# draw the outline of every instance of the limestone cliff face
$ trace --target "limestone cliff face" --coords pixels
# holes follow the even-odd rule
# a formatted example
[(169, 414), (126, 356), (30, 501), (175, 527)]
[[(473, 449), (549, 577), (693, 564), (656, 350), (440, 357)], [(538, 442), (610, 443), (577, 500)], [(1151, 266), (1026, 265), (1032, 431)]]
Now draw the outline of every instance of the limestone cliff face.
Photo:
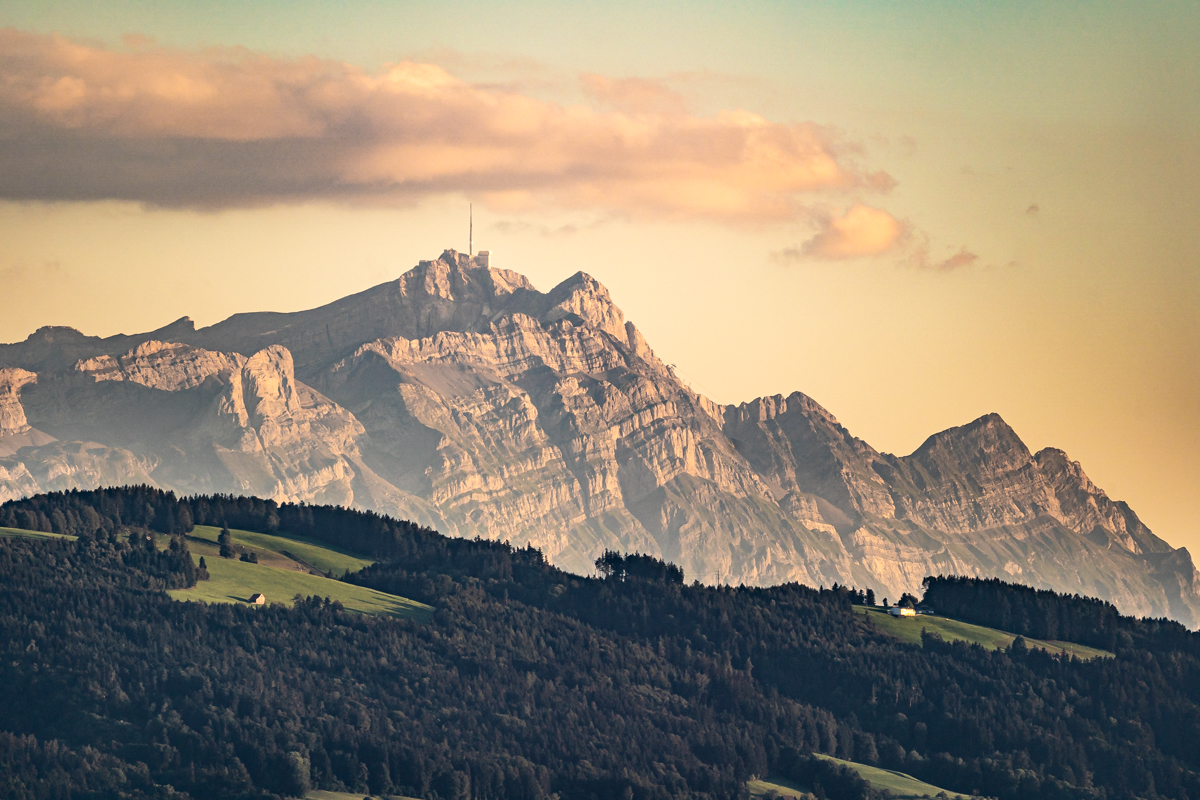
[(436, 260), (424, 261), (398, 279), (315, 310), (290, 314), (259, 313), (241, 314), (186, 337), (191, 344), (221, 351), (253, 352), (277, 343), (289, 349), (303, 377), (312, 378), (335, 360), (346, 357), (364, 343), (389, 336), (428, 337), (442, 331), (484, 330), (494, 316), (506, 310), (528, 310), (528, 304), (546, 301), (522, 275), (504, 270), (479, 267), (463, 255), (448, 251)]
[(852, 525), (852, 516), (863, 513), (886, 517), (894, 516), (894, 507), (888, 487), (873, 468), (882, 456), (866, 443), (852, 436), (831, 414), (810, 398), (798, 392), (786, 398), (778, 396), (757, 399), (745, 404), (723, 407), (724, 431), (753, 466), (773, 487), (778, 499), (802, 521), (844, 529)]
[(906, 517), (930, 529), (963, 534), (1004, 525), (1012, 525), (1045, 516), (1100, 545), (1143, 555), (1171, 552), (1172, 548), (1153, 534), (1124, 503), (1115, 503), (1088, 479), (1079, 463), (1071, 461), (1061, 450), (1047, 448), (1033, 456), (1016, 434), (998, 415), (989, 414), (969, 424), (936, 434), (909, 457), (885, 456), (889, 467), (878, 467), (880, 474), (888, 477), (896, 501), (897, 517)]
[(199, 386), (209, 378), (225, 381), (243, 366), (246, 359), (240, 355), (220, 353), (196, 349), (184, 344), (151, 340), (141, 344), (123, 356), (104, 355), (80, 361), (74, 369), (91, 377), (96, 381), (127, 381), (163, 391), (178, 391)]
[(333, 366), (322, 387), (363, 421), (371, 443), (364, 456), (378, 475), (426, 500), (442, 517), (441, 527), (461, 534), (534, 543), (563, 564), (584, 571), (605, 546), (662, 554), (711, 579), (753, 572), (781, 580), (799, 575), (818, 583), (827, 558), (817, 546), (801, 556), (796, 540), (807, 533), (775, 511), (771, 529), (759, 538), (757, 564), (729, 551), (728, 541), (744, 537), (743, 525), (712, 509), (726, 505), (731, 515), (749, 519), (771, 507), (769, 492), (700, 406), (699, 399), (676, 382), (590, 277), (578, 276), (568, 282), (567, 301), (551, 303), (540, 320), (522, 313), (502, 314), (484, 332), (445, 332), (423, 339), (392, 337), (369, 343)]
[[(882, 454), (849, 434), (826, 410), (799, 392), (724, 408), (725, 432), (756, 470), (773, 486), (782, 507), (811, 529), (826, 524), (839, 532), (853, 562), (865, 569), (874, 585), (892, 593), (911, 590), (925, 574), (952, 573), (1002, 577), (1057, 589), (1107, 597), (1131, 613), (1161, 614), (1182, 603), (1193, 610), (1180, 618), (1189, 618), (1200, 605), (1196, 592), (1186, 588), (1163, 590), (1163, 581), (1179, 587), (1193, 584), (1190, 557), (1154, 536), (1125, 504), (1112, 502), (1062, 451), (1047, 448), (1034, 456), (1000, 416), (991, 413), (971, 423), (933, 435), (915, 453), (904, 457)], [(1163, 554), (1178, 553), (1176, 565), (1164, 568)]]
[(277, 499), (350, 505), (354, 498), (353, 483), (356, 476), (357, 440), (364, 430), (353, 416), (308, 386), (296, 380), (291, 354), (276, 344), (241, 360), (240, 368), (231, 372), (216, 401), (215, 413), (206, 420), (203, 436), (192, 438), (200, 448), (211, 438), (216, 455), (243, 491)]
[(80, 445), (73, 450), (22, 449), (14, 451), (7, 492), (51, 491), (73, 476), (80, 487), (111, 483), (156, 483), (186, 491), (223, 491), (314, 502), (349, 503), (356, 496), (351, 484), (362, 477), (356, 463), (362, 426), (338, 405), (295, 378), (291, 355), (284, 347), (272, 346), (249, 356), (211, 351), (176, 342), (146, 340), (121, 356), (99, 355), (77, 361), (69, 372), (57, 375), (27, 401), (40, 423)]
[(1033, 456), (1015, 433), (998, 415), (990, 414), (964, 426), (933, 435), (913, 454), (905, 458), (886, 457), (886, 464), (877, 468), (893, 488), (898, 517), (905, 517), (931, 529), (961, 533), (1017, 523), (1045, 515), (1077, 534), (1087, 535), (1102, 545), (1119, 547), (1135, 554), (1166, 552), (1171, 548), (1152, 534), (1128, 508), (1117, 505), (1089, 480), (1078, 463), (1070, 461), (1061, 450), (1047, 449)]
[(111, 449), (95, 443), (57, 443), (55, 438), (29, 425), (21, 399), (22, 388), (37, 384), (37, 374), (18, 368), (2, 368), (0, 372), (0, 503), (39, 492), (80, 488), (95, 488), (101, 485), (150, 482), (148, 472), (152, 465), (127, 451)]
[(0, 459), (0, 502), (40, 492), (98, 488), (102, 486), (155, 483), (151, 476), (158, 463), (153, 457), (142, 456), (121, 448), (115, 448), (93, 442), (53, 442), (47, 445), (26, 447), (7, 457)]
[(0, 346), (0, 500), (46, 490), (111, 483), (152, 483), (183, 492), (239, 492), (286, 500), (354, 505), (417, 520), (449, 534), (533, 543), (564, 567), (585, 573), (605, 547), (665, 556), (700, 581), (871, 585), (881, 597), (917, 590), (928, 573), (993, 575), (1107, 598), (1129, 613), (1171, 615), (1192, 625), (1200, 620), (1200, 581), (1189, 554), (1157, 539), (1125, 504), (1110, 500), (1065, 453), (1050, 448), (1034, 455), (996, 414), (934, 435), (909, 457), (881, 453), (853, 435), (813, 399), (799, 393), (722, 407), (682, 386), (596, 279), (580, 272), (543, 294), (517, 273), (488, 268), (449, 250), (388, 283), (317, 309), (290, 314), (243, 314), (199, 331), (186, 318), (153, 333), (98, 339), (67, 329), (43, 328), (23, 343)]
[(880, 453), (852, 435), (812, 399), (797, 392), (786, 398), (775, 396), (724, 408), (725, 432), (784, 503), (795, 502), (797, 517), (811, 524), (827, 524), (844, 530), (872, 518), (899, 520), (949, 534), (963, 534), (1048, 516), (1072, 531), (1136, 554), (1170, 552), (1170, 546), (1153, 535), (1126, 505), (1114, 502), (1088, 479), (1078, 462), (1071, 462), (1062, 451), (1049, 448), (1034, 456), (1001, 417), (991, 413), (969, 424), (932, 435), (916, 452), (904, 458)]
[(26, 385), (36, 383), (37, 377), (35, 373), (18, 368), (0, 369), (0, 436), (19, 434), (25, 434), (30, 430), (25, 413), (20, 401), (20, 391)]
[[(48, 444), (55, 438), (31, 427), (28, 423), (20, 397), (23, 388), (37, 382), (37, 373), (19, 368), (12, 367), (0, 369), (0, 458), (11, 455), (23, 448)], [(8, 478), (4, 467), (0, 467), (0, 497), (5, 497), (5, 491), (13, 497), (24, 496), (23, 489), (15, 488), (26, 486), (25, 477), (16, 474)], [(5, 490), (5, 484), (14, 488)]]
[(1062, 450), (1047, 448), (1036, 454), (1035, 459), (1040, 473), (1047, 485), (1047, 493), (1056, 505), (1050, 508), (1050, 515), (1061, 520), (1072, 530), (1088, 537), (1107, 547), (1119, 547), (1136, 555), (1172, 553), (1173, 548), (1150, 531), (1125, 502), (1114, 502), (1088, 479), (1079, 462), (1071, 461)]

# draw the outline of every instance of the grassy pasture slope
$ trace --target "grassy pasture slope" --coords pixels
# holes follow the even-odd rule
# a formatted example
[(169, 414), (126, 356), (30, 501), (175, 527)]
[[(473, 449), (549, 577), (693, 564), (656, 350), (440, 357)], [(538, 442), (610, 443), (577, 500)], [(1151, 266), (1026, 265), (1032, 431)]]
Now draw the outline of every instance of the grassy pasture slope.
[(822, 754), (817, 756), (854, 769), (876, 789), (887, 789), (898, 799), (935, 797), (939, 793), (944, 792), (950, 797), (962, 797), (963, 795), (956, 794), (918, 780), (904, 773), (875, 767), (830, 757)]
[(783, 798), (792, 797), (800, 797), (808, 792), (795, 783), (783, 778), (774, 777), (764, 780), (756, 780), (746, 783), (751, 798), (762, 798), (772, 791)]
[[(855, 613), (864, 614), (879, 629), (905, 642), (920, 644), (922, 627), (932, 633), (936, 632), (946, 641), (959, 640), (979, 644), (989, 649), (1006, 648), (1017, 638), (1014, 634), (933, 615), (904, 618), (895, 618), (880, 609), (854, 605)], [(1109, 652), (1078, 644), (1058, 641), (1045, 641), (1026, 638), (1028, 647), (1041, 649), (1056, 653), (1065, 651), (1081, 659), (1113, 656)]]
[(0, 537), (14, 537), (37, 538), (47, 539), (50, 538), (65, 538), (71, 540), (76, 540), (75, 536), (13, 528), (0, 527)]
[[(251, 594), (261, 592), (272, 602), (291, 603), (295, 595), (327, 597), (339, 601), (348, 609), (370, 614), (383, 614), (425, 620), (432, 614), (432, 608), (416, 601), (310, 574), (304, 566), (282, 555), (283, 549), (295, 553), (309, 564), (343, 574), (349, 568), (358, 569), (373, 562), (330, 549), (326, 550), (309, 542), (243, 531), (231, 531), (234, 541), (260, 554), (260, 564), (254, 564), (219, 557), (215, 541), (220, 529), (197, 525), (195, 532), (187, 538), (195, 560), (204, 555), (211, 580), (199, 582), (193, 589), (168, 591), (173, 599), (212, 602), (247, 602)], [(35, 538), (78, 538), (73, 536), (0, 527), (0, 536)], [(165, 547), (171, 537), (159, 533), (156, 538), (160, 547)]]
[(366, 795), (362, 793), (346, 792), (339, 792), (319, 790), (312, 790), (305, 796), (305, 800), (361, 800), (365, 797), (375, 800), (378, 798), (381, 800), (416, 800), (413, 798), (409, 798), (399, 795)]
[[(819, 757), (853, 769), (876, 789), (890, 791), (897, 800), (918, 800), (922, 798), (932, 798), (943, 792), (950, 798), (964, 797), (923, 782), (904, 773), (838, 759), (822, 754), (815, 754)], [(777, 777), (772, 777), (765, 780), (751, 781), (746, 785), (752, 798), (763, 798), (772, 790), (781, 797), (800, 797), (809, 791), (796, 783)]]
[[(412, 600), (310, 574), (306, 572), (279, 568), (260, 563), (254, 564), (205, 555), (210, 580), (198, 582), (195, 588), (167, 592), (175, 600), (198, 600), (208, 602), (245, 603), (253, 593), (263, 593), (269, 601), (290, 604), (295, 595), (327, 597), (341, 602), (346, 608), (370, 614), (383, 614), (427, 620), (432, 612), (432, 607)], [(199, 555), (193, 552), (193, 558), (198, 559)]]
[[(332, 572), (335, 577), (340, 577), (347, 572), (357, 571), (375, 562), (371, 559), (363, 558), (329, 545), (301, 537), (275, 535), (232, 529), (230, 533), (235, 545), (257, 554), (260, 562), (284, 568), (304, 570), (304, 563), (324, 573)], [(220, 531), (218, 527), (197, 525), (188, 536), (192, 551), (204, 556), (216, 555), (218, 551), (216, 543)], [(205, 543), (212, 546), (206, 549)]]

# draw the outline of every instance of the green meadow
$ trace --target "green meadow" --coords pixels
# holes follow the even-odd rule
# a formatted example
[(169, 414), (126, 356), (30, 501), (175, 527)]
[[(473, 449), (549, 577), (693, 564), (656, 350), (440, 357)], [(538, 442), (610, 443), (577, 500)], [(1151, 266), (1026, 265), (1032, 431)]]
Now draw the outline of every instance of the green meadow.
[[(177, 600), (194, 600), (208, 602), (247, 603), (254, 593), (263, 593), (268, 603), (291, 604), (295, 595), (324, 597), (341, 602), (348, 609), (370, 614), (381, 614), (426, 620), (431, 616), (432, 608), (420, 602), (297, 570), (282, 568), (261, 563), (254, 564), (231, 559), (224, 559), (214, 556), (204, 556), (210, 580), (198, 582), (195, 588), (169, 591), (170, 596)], [(193, 558), (198, 560), (200, 555), (193, 552)]]
[[(964, 797), (923, 782), (904, 773), (875, 767), (835, 758), (822, 754), (815, 754), (819, 757), (856, 770), (863, 779), (867, 781), (876, 789), (889, 791), (896, 800), (918, 800), (922, 798), (933, 798), (942, 793), (951, 798)], [(776, 777), (765, 780), (750, 781), (747, 785), (751, 797), (762, 798), (773, 792), (780, 797), (811, 798), (810, 790), (788, 780)]]
[(0, 527), (0, 537), (14, 537), (33, 538), (52, 539), (63, 538), (73, 540), (77, 538), (75, 536), (13, 528)]
[[(219, 558), (217, 540), (221, 529), (211, 526), (196, 526), (187, 538), (194, 558), (204, 557), (211, 578), (191, 589), (168, 592), (174, 599), (213, 602), (247, 602), (254, 593), (262, 593), (269, 603), (291, 603), (295, 595), (327, 597), (340, 602), (348, 609), (370, 614), (384, 614), (425, 620), (432, 612), (431, 607), (418, 602), (325, 577), (326, 572), (338, 577), (370, 565), (375, 561), (308, 539), (231, 529), (230, 534), (237, 556), (229, 559)], [(239, 561), (241, 553), (254, 553), (259, 563)]]
[[(293, 568), (311, 567), (322, 573), (332, 573), (334, 577), (342, 577), (345, 573), (359, 570), (375, 562), (371, 559), (362, 557), (332, 546), (301, 537), (286, 536), (231, 529), (230, 534), (236, 548), (257, 554), (261, 562), (268, 561), (279, 566), (288, 566), (279, 561), (291, 562)], [(213, 554), (217, 553), (216, 542), (221, 528), (197, 525), (187, 537), (195, 542), (191, 549), (195, 552), (205, 555), (210, 551), (203, 543), (211, 544)]]
[(305, 796), (305, 800), (364, 800), (365, 797), (369, 800), (416, 800), (399, 795), (371, 795), (362, 793), (346, 792), (339, 792), (319, 790), (312, 790)]
[[(1008, 648), (1015, 639), (1015, 634), (933, 615), (902, 618), (894, 617), (879, 608), (860, 606), (854, 606), (855, 613), (862, 614), (877, 628), (905, 642), (921, 644), (921, 629), (938, 634), (945, 640), (976, 643), (989, 649)], [(1112, 653), (1083, 645), (1059, 641), (1048, 641), (1026, 638), (1028, 647), (1056, 653), (1064, 651), (1081, 659), (1111, 657)]]
[(820, 757), (854, 769), (876, 789), (888, 790), (899, 800), (934, 797), (943, 792), (950, 797), (963, 797), (957, 794), (923, 782), (901, 772), (866, 765), (818, 754)]
[[(374, 562), (308, 540), (231, 530), (231, 535), (238, 550), (255, 553), (260, 559), (257, 564), (219, 557), (216, 539), (221, 530), (208, 526), (198, 526), (187, 538), (194, 560), (204, 557), (211, 578), (190, 589), (168, 591), (175, 600), (234, 603), (248, 603), (252, 594), (262, 593), (269, 603), (291, 603), (296, 595), (320, 597), (338, 601), (347, 609), (374, 615), (382, 614), (426, 621), (432, 613), (432, 607), (419, 602), (311, 573), (310, 567), (341, 576), (348, 571), (357, 570)], [(0, 536), (48, 539), (77, 537), (20, 529), (0, 528)], [(171, 537), (159, 533), (156, 537), (160, 547), (165, 547)], [(286, 551), (302, 561), (285, 556)]]
[(808, 799), (811, 795), (802, 787), (784, 778), (773, 777), (765, 780), (754, 780), (747, 783), (747, 788), (752, 798), (764, 798), (773, 792), (781, 798), (791, 797)]

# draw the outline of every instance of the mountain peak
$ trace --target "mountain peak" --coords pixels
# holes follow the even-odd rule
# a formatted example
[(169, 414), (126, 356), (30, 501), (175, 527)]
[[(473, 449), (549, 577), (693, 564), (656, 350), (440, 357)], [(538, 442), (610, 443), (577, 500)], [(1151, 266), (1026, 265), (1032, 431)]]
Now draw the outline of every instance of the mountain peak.
[(41, 343), (50, 344), (73, 343), (96, 339), (97, 337), (87, 336), (77, 329), (69, 326), (41, 326), (26, 338), (25, 343)]
[(1005, 460), (1026, 463), (1032, 460), (1032, 454), (1016, 433), (1000, 415), (994, 412), (982, 416), (968, 423), (941, 431), (930, 436), (909, 458), (922, 459), (942, 457), (954, 454), (954, 458), (966, 458), (973, 460), (999, 457)]
[(183, 316), (173, 322), (146, 335), (153, 338), (170, 340), (176, 337), (194, 333), (196, 329), (194, 321), (188, 316)]
[(588, 274), (580, 271), (563, 281), (548, 293), (547, 302), (551, 307), (540, 317), (547, 322), (573, 317), (594, 328), (605, 331), (621, 341), (626, 341), (629, 337), (623, 312), (614, 304), (606, 287)]
[[(198, 332), (186, 317), (154, 332), (98, 339), (67, 328), (42, 328), (25, 343), (0, 348), (0, 500), (46, 488), (149, 481), (180, 491), (255, 493), (281, 500), (358, 506), (417, 520), (451, 533), (533, 543), (558, 563), (586, 572), (605, 547), (653, 553), (674, 561), (702, 580), (864, 584), (890, 596), (917, 589), (924, 574), (996, 575), (1106, 597), (1131, 612), (1200, 620), (1200, 583), (1186, 554), (1176, 556), (1123, 503), (1111, 501), (1063, 452), (1047, 448), (1034, 457), (1005, 420), (993, 412), (930, 437), (911, 457), (885, 455), (854, 435), (814, 399), (797, 391), (722, 408), (692, 393), (654, 353), (600, 280), (578, 271), (543, 293), (521, 274), (491, 267), (491, 259), (448, 249), (387, 282), (307, 311), (242, 313)], [(100, 467), (80, 466), (64, 448), (91, 448)]]
[(437, 259), (420, 261), (417, 265), (400, 276), (397, 282), (402, 294), (422, 294), (446, 300), (455, 300), (465, 297), (475, 297), (480, 294), (490, 297), (509, 295), (519, 290), (537, 291), (531, 282), (521, 273), (491, 267), (483, 256), (471, 256), (448, 248)]

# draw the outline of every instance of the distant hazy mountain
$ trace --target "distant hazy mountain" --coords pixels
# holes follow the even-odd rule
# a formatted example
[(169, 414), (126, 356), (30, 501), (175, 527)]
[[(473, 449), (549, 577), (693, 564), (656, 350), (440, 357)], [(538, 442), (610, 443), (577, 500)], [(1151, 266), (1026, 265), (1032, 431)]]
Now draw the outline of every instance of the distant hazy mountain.
[(1127, 613), (1168, 615), (1194, 626), (1200, 619), (1200, 589), (1191, 556), (1155, 537), (1126, 504), (1112, 501), (1060, 450), (1031, 453), (997, 414), (936, 434), (909, 457), (881, 453), (852, 435), (825, 409), (800, 392), (723, 407), (691, 391), (662, 363), (598, 282), (581, 272), (544, 294), (517, 273), (478, 266), (465, 255), (450, 250), (393, 281), (308, 312), (242, 314), (200, 331), (186, 318), (153, 333), (99, 339), (68, 328), (42, 328), (20, 344), (0, 345), (0, 500), (56, 489), (147, 482), (182, 492), (231, 492), (298, 501), (355, 505), (423, 522), (447, 534), (535, 544), (564, 568), (585, 572), (605, 547), (661, 554), (704, 582), (852, 584), (895, 599), (931, 572), (985, 575), (1109, 599)]

